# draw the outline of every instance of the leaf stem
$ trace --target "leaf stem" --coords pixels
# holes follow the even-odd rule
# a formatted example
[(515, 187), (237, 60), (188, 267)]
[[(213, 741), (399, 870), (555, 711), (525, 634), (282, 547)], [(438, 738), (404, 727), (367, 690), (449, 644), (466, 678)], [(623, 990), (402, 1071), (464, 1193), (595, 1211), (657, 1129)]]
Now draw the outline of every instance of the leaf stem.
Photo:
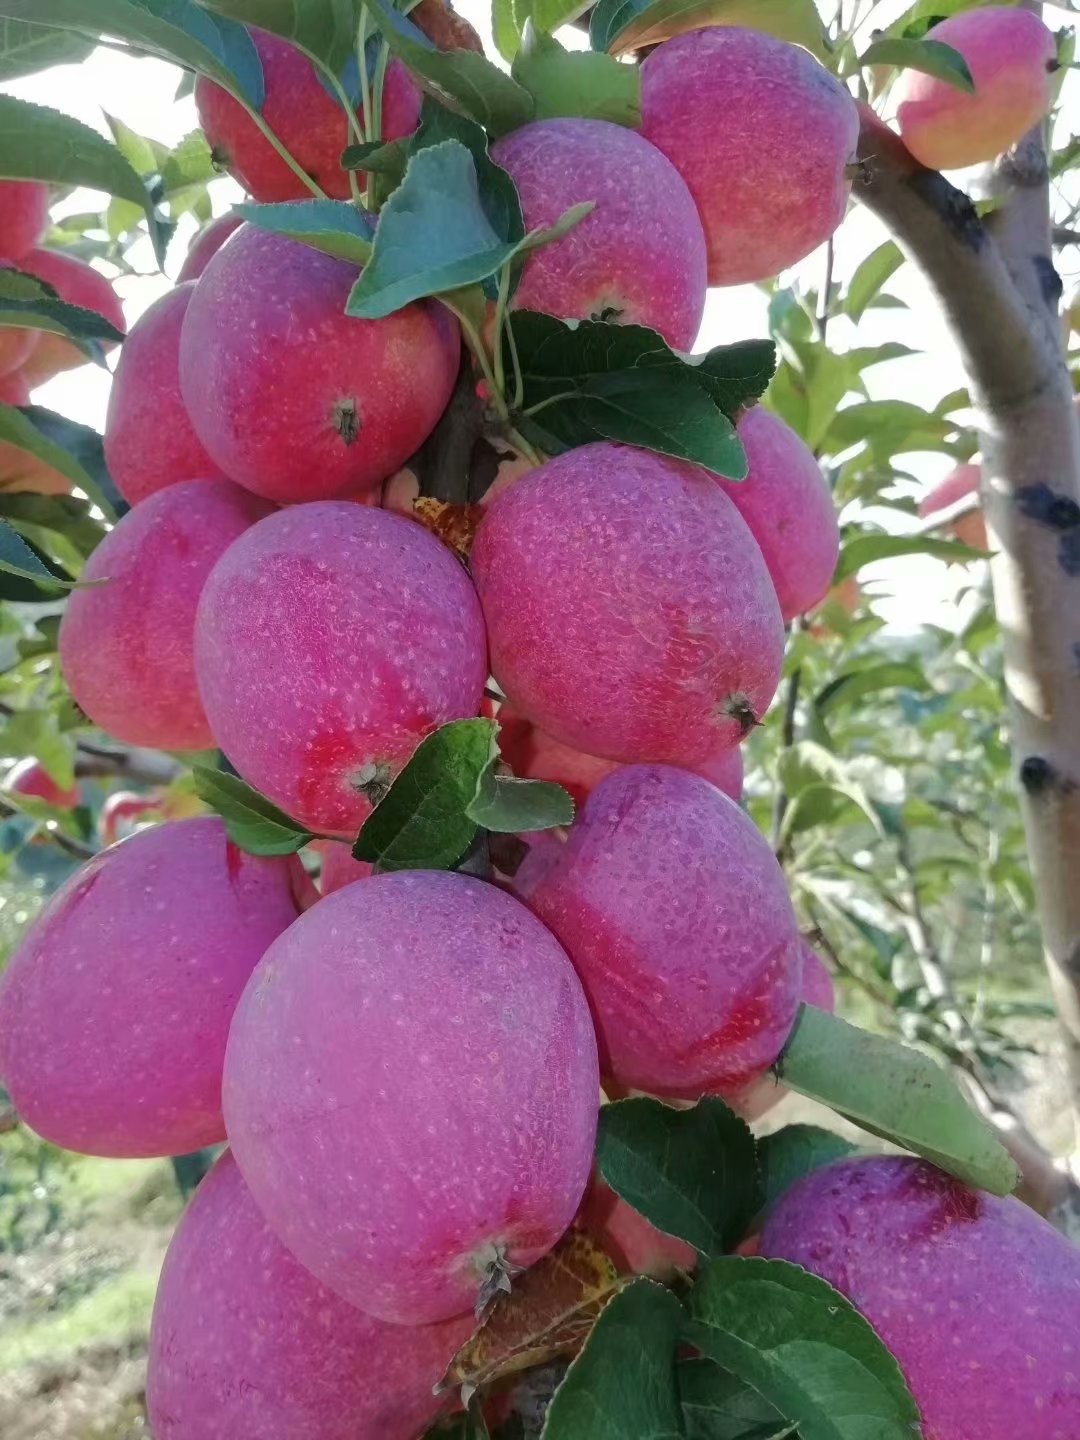
[[(347, 116), (350, 134), (356, 141), (363, 141), (364, 133), (359, 123), (353, 106), (341, 80), (329, 67), (323, 66), (323, 70)], [(362, 202), (362, 194), (356, 172), (350, 169), (347, 173), (353, 202), (359, 207)]]
[(301, 166), (274, 133), (260, 113), (253, 108), (247, 107), (259, 130), (275, 151), (317, 199), (325, 199), (329, 198), (324, 190)]
[(573, 398), (580, 392), (573, 391), (571, 392), (561, 392), (545, 398), (522, 412), (526, 416), (532, 417), (538, 414), (550, 405)]
[(509, 426), (507, 430), (507, 436), (518, 451), (535, 466), (543, 465), (543, 458), (536, 450), (515, 427)]
[(510, 351), (514, 375), (514, 390), (512, 407), (515, 412), (520, 412), (523, 403), (524, 393), (524, 382), (517, 345), (512, 322), (508, 318), (505, 331), (508, 346)]
[(357, 33), (356, 52), (360, 90), (362, 99), (363, 127), (363, 139), (372, 139), (371, 100), (367, 67), (366, 50), (368, 23), (368, 11), (365, 5), (361, 10)]
[(510, 263), (506, 262), (500, 271), (498, 293), (495, 313), (493, 346), (494, 376), (496, 386), (500, 395), (504, 397), (505, 375), (502, 340), (507, 314), (510, 280)]
[(468, 318), (462, 311), (455, 309), (465, 339), (481, 370), (484, 379), (491, 392), (491, 399), (502, 421), (509, 421), (509, 413), (503, 396), (498, 386), (482, 340), (479, 333)]
[(375, 71), (371, 126), (371, 133), (368, 138), (372, 141), (382, 140), (382, 127), (384, 88), (390, 55), (389, 48), (384, 39), (380, 45), (380, 49)]

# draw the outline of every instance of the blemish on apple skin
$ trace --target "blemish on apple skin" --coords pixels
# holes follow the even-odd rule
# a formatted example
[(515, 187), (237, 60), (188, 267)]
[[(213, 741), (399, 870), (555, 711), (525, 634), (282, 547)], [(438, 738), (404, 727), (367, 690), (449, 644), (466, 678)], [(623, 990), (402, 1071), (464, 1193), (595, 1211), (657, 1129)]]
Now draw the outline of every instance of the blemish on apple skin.
[(334, 407), (334, 428), (348, 447), (354, 444), (359, 437), (362, 428), (362, 424), (357, 403), (354, 398), (340, 400)]
[(761, 723), (755, 714), (748, 696), (742, 692), (737, 692), (725, 699), (720, 708), (720, 714), (726, 718), (734, 719), (740, 727), (740, 733), (744, 737)]

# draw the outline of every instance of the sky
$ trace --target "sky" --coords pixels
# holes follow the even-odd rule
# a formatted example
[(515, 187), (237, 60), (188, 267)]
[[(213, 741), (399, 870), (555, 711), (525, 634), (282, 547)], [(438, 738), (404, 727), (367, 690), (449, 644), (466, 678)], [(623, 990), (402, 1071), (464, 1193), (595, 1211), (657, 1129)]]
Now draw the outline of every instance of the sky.
[[(21, 97), (63, 110), (108, 136), (101, 106), (139, 133), (173, 147), (198, 124), (192, 98), (172, 101), (181, 73), (161, 60), (125, 56), (101, 47), (80, 65), (59, 67), (0, 88)], [(910, 264), (889, 281), (889, 290), (907, 302), (908, 310), (869, 311), (858, 328), (858, 345), (899, 341), (919, 353), (866, 372), (872, 398), (901, 398), (931, 407), (944, 395), (965, 384), (959, 357), (941, 313)], [(950, 627), (963, 622), (971, 574), (919, 556), (873, 566), (865, 575), (877, 609), (896, 630), (909, 631), (928, 621)], [(710, 290), (697, 349), (767, 334), (767, 298), (754, 286)], [(35, 394), (35, 400), (82, 422), (103, 428), (110, 376), (94, 366), (58, 376)], [(116, 282), (129, 326), (170, 285), (183, 258), (182, 237), (195, 226), (187, 219), (172, 249), (168, 275), (157, 274), (148, 242), (137, 247), (130, 257), (143, 274)], [(864, 209), (854, 205), (837, 235), (834, 275), (844, 281), (862, 258), (887, 237), (884, 228)], [(1059, 135), (1080, 132), (1080, 81), (1071, 73), (1064, 86)], [(946, 456), (905, 456), (903, 464), (928, 486), (945, 475), (952, 464)], [(490, 42), (489, 6), (482, 0), (457, 0), (456, 6)], [(823, 258), (818, 252), (782, 279), (817, 284), (822, 273)], [(212, 187), (215, 215), (228, 210), (241, 194), (231, 180), (223, 179)], [(73, 194), (56, 213), (60, 215), (92, 209), (96, 198), (84, 191)], [(1067, 293), (1080, 279), (1080, 251), (1061, 259)], [(854, 329), (843, 320), (833, 328), (832, 342), (842, 349), (854, 343)], [(1054, 29), (1078, 19), (1059, 7), (1047, 6), (1047, 21)], [(582, 32), (568, 29), (559, 36), (570, 46), (586, 45)], [(882, 24), (904, 6), (899, 0), (879, 8)], [(894, 512), (879, 512), (890, 528), (904, 528)]]

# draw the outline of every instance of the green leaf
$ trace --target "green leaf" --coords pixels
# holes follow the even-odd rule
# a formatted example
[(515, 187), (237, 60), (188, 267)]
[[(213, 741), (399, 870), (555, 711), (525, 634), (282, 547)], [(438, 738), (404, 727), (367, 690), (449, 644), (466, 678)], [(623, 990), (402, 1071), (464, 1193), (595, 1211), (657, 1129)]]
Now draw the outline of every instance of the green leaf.
[(522, 87), (481, 54), (464, 50), (441, 51), (410, 21), (385, 0), (367, 0), (367, 9), (379, 26), (391, 52), (406, 64), (421, 85), (443, 103), (473, 119), (495, 137), (520, 127), (534, 117), (532, 99)]
[(61, 589), (72, 589), (72, 583), (56, 576), (38, 555), (6, 521), (0, 520), (0, 571), (23, 579), (32, 581), (44, 588)]
[(677, 1379), (687, 1440), (784, 1440), (794, 1434), (793, 1428), (757, 1392), (707, 1357), (681, 1359), (677, 1367)]
[[(641, 326), (621, 326), (602, 321), (565, 322), (537, 312), (521, 311), (510, 317), (525, 389), (521, 425), (549, 455), (597, 440), (619, 441), (698, 463), (720, 475), (738, 479), (746, 476), (746, 454), (716, 396), (733, 397), (741, 386), (752, 391), (761, 375), (757, 369), (752, 380), (729, 372), (725, 354), (716, 350), (696, 363), (688, 362), (671, 350), (657, 333)], [(760, 351), (753, 362), (742, 352), (729, 368), (735, 372), (760, 366)], [(505, 363), (512, 364), (507, 338)]]
[(531, 22), (526, 28), (523, 44), (513, 63), (512, 76), (534, 99), (536, 120), (564, 117), (579, 117), (602, 120), (632, 128), (639, 128), (641, 123), (641, 81), (639, 67), (621, 63), (609, 56), (594, 52), (568, 52), (551, 36), (532, 29)]
[(374, 228), (366, 215), (350, 203), (342, 201), (314, 199), (264, 204), (245, 201), (234, 208), (246, 220), (260, 228), (289, 237), (329, 255), (359, 265), (365, 265), (371, 258)]
[[(519, 362), (527, 377), (525, 410), (601, 375), (638, 369), (661, 370), (692, 376), (718, 407), (733, 420), (764, 393), (775, 368), (776, 346), (770, 341), (751, 340), (714, 348), (701, 356), (685, 357), (670, 348), (659, 333), (643, 326), (596, 320), (568, 321), (534, 311), (517, 311), (511, 318)], [(503, 356), (510, 366), (512, 355), (506, 341)]]
[(0, 17), (26, 19), (78, 32), (82, 35), (107, 36), (206, 74), (253, 108), (261, 109), (265, 93), (261, 64), (250, 36), (243, 26), (215, 17), (193, 0), (0, 0)]
[(802, 437), (811, 449), (818, 453), (836, 415), (837, 406), (852, 387), (854, 374), (847, 355), (837, 355), (821, 342), (793, 342), (792, 348), (800, 360), (806, 398), (805, 420), (801, 428)]
[(568, 826), (573, 823), (575, 808), (573, 799), (565, 789), (556, 783), (495, 774), (493, 765), (482, 773), (479, 793), (467, 808), (468, 815), (478, 825), (490, 831), (505, 833), (528, 832)]
[(19, 409), (0, 404), (0, 440), (27, 452), (67, 477), (95, 503), (110, 520), (117, 518), (129, 507), (119, 494), (105, 466), (101, 436), (95, 431), (43, 407), (31, 406)]
[(857, 322), (888, 280), (904, 263), (904, 256), (894, 241), (888, 240), (878, 247), (860, 263), (851, 278), (842, 305), (844, 311), (853, 321)]
[(458, 141), (449, 140), (424, 149), (410, 158), (404, 179), (382, 210), (371, 259), (348, 299), (347, 313), (370, 319), (381, 318), (422, 297), (477, 283), (495, 273), (513, 255), (515, 247), (494, 230), (481, 201), (475, 165), (470, 151)]
[(765, 1211), (771, 1209), (783, 1193), (800, 1180), (815, 1170), (852, 1154), (857, 1147), (835, 1133), (820, 1127), (807, 1124), (792, 1124), (759, 1139), (757, 1152), (762, 1176)]
[(899, 359), (908, 358), (923, 352), (897, 342), (887, 342), (878, 346), (858, 347), (846, 352), (844, 358), (850, 370), (860, 374), (864, 370), (873, 366)]
[(58, 786), (65, 789), (71, 788), (75, 781), (75, 746), (73, 738), (59, 731), (55, 712), (42, 708), (16, 710), (7, 718), (0, 733), (0, 749), (5, 755), (32, 756), (38, 760)]
[(193, 131), (183, 138), (175, 149), (165, 155), (160, 166), (161, 179), (165, 194), (170, 198), (191, 187), (204, 186), (219, 177), (214, 165), (212, 152), (202, 131)]
[(724, 1254), (744, 1238), (763, 1201), (753, 1136), (747, 1124), (718, 1099), (705, 1098), (689, 1109), (674, 1109), (649, 1096), (612, 1103), (601, 1108), (596, 1159), (603, 1178), (614, 1191), (664, 1233), (682, 1239), (706, 1255)]
[(709, 26), (732, 25), (749, 27), (802, 46), (820, 58), (828, 55), (828, 43), (822, 22), (813, 0), (599, 0), (590, 18), (590, 39), (593, 49), (618, 54), (656, 44), (680, 34)]
[(883, 37), (872, 43), (859, 59), (859, 66), (890, 66), (897, 69), (912, 69), (932, 76), (945, 82), (966, 93), (975, 93), (975, 82), (967, 62), (957, 50), (938, 40)]
[(839, 1292), (818, 1277), (783, 1261), (725, 1256), (701, 1267), (688, 1299), (687, 1341), (749, 1384), (786, 1419), (796, 1424), (801, 1440), (912, 1440), (919, 1427), (919, 1413), (898, 1365), (870, 1325)]
[(62, 538), (64, 553), (57, 553), (58, 562), (69, 569), (79, 569), (107, 533), (102, 524), (91, 516), (89, 503), (74, 496), (0, 491), (0, 515), (21, 530), (29, 529), (36, 544), (41, 545), (40, 532)]
[(140, 206), (146, 216), (160, 261), (164, 255), (164, 239), (149, 192), (137, 173), (116, 147), (82, 122), (60, 112), (8, 95), (0, 95), (0, 178), (38, 180), (60, 185), (81, 186), (122, 198)]
[(791, 800), (784, 817), (784, 838), (814, 826), (834, 822), (850, 805), (858, 809), (878, 833), (883, 833), (879, 816), (863, 787), (852, 775), (846, 762), (813, 741), (801, 741), (783, 751), (777, 766), (780, 781)]
[(20, 20), (2, 19), (0, 23), (0, 84), (59, 65), (80, 63), (97, 47), (94, 40), (70, 32)]
[(825, 712), (854, 704), (869, 694), (885, 689), (906, 688), (926, 693), (931, 688), (922, 670), (916, 665), (903, 662), (884, 662), (840, 675), (818, 692), (814, 702), (820, 712)]
[(862, 788), (849, 780), (845, 784), (819, 783), (806, 787), (785, 811), (781, 835), (784, 842), (795, 835), (820, 826), (832, 827), (851, 817), (846, 813), (855, 809), (876, 829), (880, 830), (879, 817)]
[(525, 228), (518, 191), (510, 175), (489, 157), (487, 133), (477, 123), (440, 104), (428, 95), (422, 106), (420, 125), (409, 141), (409, 156), (448, 140), (458, 141), (470, 151), (475, 165), (481, 204), (494, 231), (503, 240), (517, 242), (525, 237)]
[(528, 13), (538, 32), (550, 34), (560, 27), (570, 23), (588, 10), (590, 0), (529, 0)]
[(859, 534), (844, 544), (834, 578), (834, 584), (858, 572), (867, 565), (879, 560), (915, 554), (924, 554), (944, 560), (960, 563), (986, 558), (987, 552), (975, 549), (958, 541), (947, 540), (927, 535), (892, 535), (882, 534)]
[(528, 17), (529, 4), (527, 0), (492, 0), (491, 15), (492, 33), (496, 48), (505, 61), (512, 62), (520, 46), (525, 21)]
[(353, 849), (354, 858), (371, 862), (381, 871), (418, 868), (453, 869), (468, 850), (476, 834), (477, 824), (468, 813), (477, 796), (484, 772), (494, 763), (498, 753), (495, 723), (481, 718), (449, 722), (424, 739), (363, 825)]
[(100, 314), (61, 301), (51, 286), (36, 277), (14, 269), (1, 269), (0, 274), (0, 326), (49, 332), (65, 337), (93, 361), (104, 366), (105, 360), (101, 342), (121, 343), (125, 336)]
[(224, 819), (229, 838), (243, 850), (256, 855), (277, 856), (295, 853), (315, 837), (240, 778), (209, 766), (195, 765), (192, 769), (196, 794)]
[(533, 231), (515, 242), (504, 239), (495, 228), (479, 187), (476, 165), (469, 148), (453, 138), (422, 149), (410, 158), (404, 179), (381, 211), (372, 257), (349, 297), (346, 313), (368, 319), (382, 318), (415, 300), (472, 286), (490, 277), (517, 256), (560, 238), (594, 208), (591, 203), (571, 208), (550, 228)]
[(730, 420), (714, 405), (693, 378), (684, 374), (657, 375), (630, 371), (597, 376), (567, 398), (546, 407), (538, 420), (522, 421), (522, 430), (550, 454), (602, 440), (632, 445), (698, 464), (718, 475), (735, 479), (744, 479), (748, 468), (744, 451)]
[(665, 1440), (676, 1440), (683, 1432), (675, 1374), (677, 1348), (684, 1314), (672, 1292), (650, 1280), (638, 1279), (611, 1300), (600, 1315), (584, 1347), (573, 1363), (551, 1402), (541, 1434), (543, 1440)]
[(408, 138), (400, 138), (389, 141), (377, 141), (352, 144), (342, 153), (341, 164), (345, 170), (360, 170), (387, 177), (395, 187), (403, 180), (410, 151), (410, 142)]
[(771, 340), (749, 340), (713, 348), (700, 357), (691, 357), (689, 361), (719, 408), (733, 420), (737, 420), (742, 410), (759, 400), (768, 388), (776, 369), (776, 346)]
[(122, 121), (103, 111), (117, 148), (140, 177), (144, 180), (159, 170), (168, 152), (167, 147), (140, 135)]
[(968, 1184), (1002, 1195), (1012, 1192), (1018, 1181), (1017, 1167), (988, 1124), (964, 1099), (950, 1075), (926, 1055), (886, 1038), (859, 1029), (836, 1017), (804, 1004), (777, 1068), (786, 1085), (834, 1109), (871, 1133), (922, 1156)]
[(891, 462), (896, 454), (923, 451), (951, 453), (956, 445), (950, 438), (958, 431), (956, 423), (905, 401), (887, 400), (857, 403), (838, 411), (828, 431), (825, 448), (832, 454), (838, 454), (862, 441), (866, 443), (873, 457), (885, 463)]
[(230, 20), (256, 26), (286, 39), (336, 74), (340, 74), (354, 53), (360, 7), (356, 0), (202, 0), (205, 8)]

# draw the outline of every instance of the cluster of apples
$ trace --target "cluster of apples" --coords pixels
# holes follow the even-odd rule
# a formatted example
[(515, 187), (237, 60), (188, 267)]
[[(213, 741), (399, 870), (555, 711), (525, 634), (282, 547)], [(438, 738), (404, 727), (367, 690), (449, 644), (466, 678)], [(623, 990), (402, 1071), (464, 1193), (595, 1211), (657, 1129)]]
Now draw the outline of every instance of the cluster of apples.
[[(766, 712), (781, 676), (785, 623), (823, 598), (836, 565), (839, 532), (827, 485), (803, 441), (760, 406), (739, 419), (750, 475), (737, 485), (647, 451), (610, 443), (586, 444), (523, 474), (488, 505), (466, 567), (424, 527), (380, 504), (383, 488), (438, 424), (458, 375), (462, 342), (452, 314), (428, 300), (370, 322), (343, 314), (358, 268), (255, 226), (217, 221), (192, 251), (179, 283), (132, 327), (115, 374), (105, 437), (110, 471), (132, 507), (93, 554), (61, 621), (60, 656), (73, 695), (93, 722), (123, 743), (186, 751), (218, 746), (247, 781), (322, 837), (324, 894), (316, 897), (299, 860), (245, 854), (215, 816), (166, 821), (99, 853), (58, 892), (15, 955), (0, 987), (0, 1073), (25, 1121), (55, 1143), (100, 1156), (160, 1156), (231, 1142), (182, 1221), (166, 1261), (152, 1327), (149, 1403), (157, 1440), (411, 1440), (441, 1408), (431, 1389), (474, 1326), (473, 1307), (549, 1251), (580, 1212), (620, 1247), (689, 1267), (692, 1258), (590, 1183), (600, 1086), (688, 1103), (713, 1094), (754, 1115), (777, 1091), (769, 1075), (804, 999), (831, 1004), (829, 979), (801, 938), (783, 874), (769, 846), (740, 806), (740, 743)], [(800, 259), (836, 229), (845, 209), (859, 124), (849, 93), (803, 50), (752, 30), (720, 26), (666, 41), (644, 61), (642, 132), (586, 119), (541, 120), (501, 139), (491, 153), (516, 181), (530, 228), (587, 199), (597, 206), (575, 230), (528, 259), (515, 303), (567, 318), (601, 316), (653, 326), (678, 348), (693, 345), (708, 287), (761, 279)], [(422, 739), (443, 723), (480, 714), (490, 675), (505, 695), (503, 753), (519, 775), (564, 781), (583, 806), (566, 839), (537, 839), (512, 883), (432, 871), (367, 874), (346, 846)], [(329, 194), (345, 197), (344, 118), (299, 51), (256, 30), (272, 129)], [(216, 155), (259, 201), (301, 199), (296, 177), (234, 101), (201, 78), (196, 103)], [(0, 251), (28, 269), (47, 216), (34, 185), (0, 195)], [(762, 1244), (822, 1271), (875, 1317), (876, 1302), (829, 1249), (777, 1217)], [(383, 135), (407, 135), (417, 124), (420, 93), (395, 60), (384, 88)], [(1033, 1415), (1048, 1372), (1000, 1362), (1019, 1414)], [(1013, 1201), (986, 1222), (1026, 1233)], [(914, 1361), (907, 1371), (926, 1407), (937, 1395)], [(935, 1440), (967, 1440), (975, 1432), (940, 1421)], [(1076, 1264), (1060, 1284), (1076, 1309)]]

